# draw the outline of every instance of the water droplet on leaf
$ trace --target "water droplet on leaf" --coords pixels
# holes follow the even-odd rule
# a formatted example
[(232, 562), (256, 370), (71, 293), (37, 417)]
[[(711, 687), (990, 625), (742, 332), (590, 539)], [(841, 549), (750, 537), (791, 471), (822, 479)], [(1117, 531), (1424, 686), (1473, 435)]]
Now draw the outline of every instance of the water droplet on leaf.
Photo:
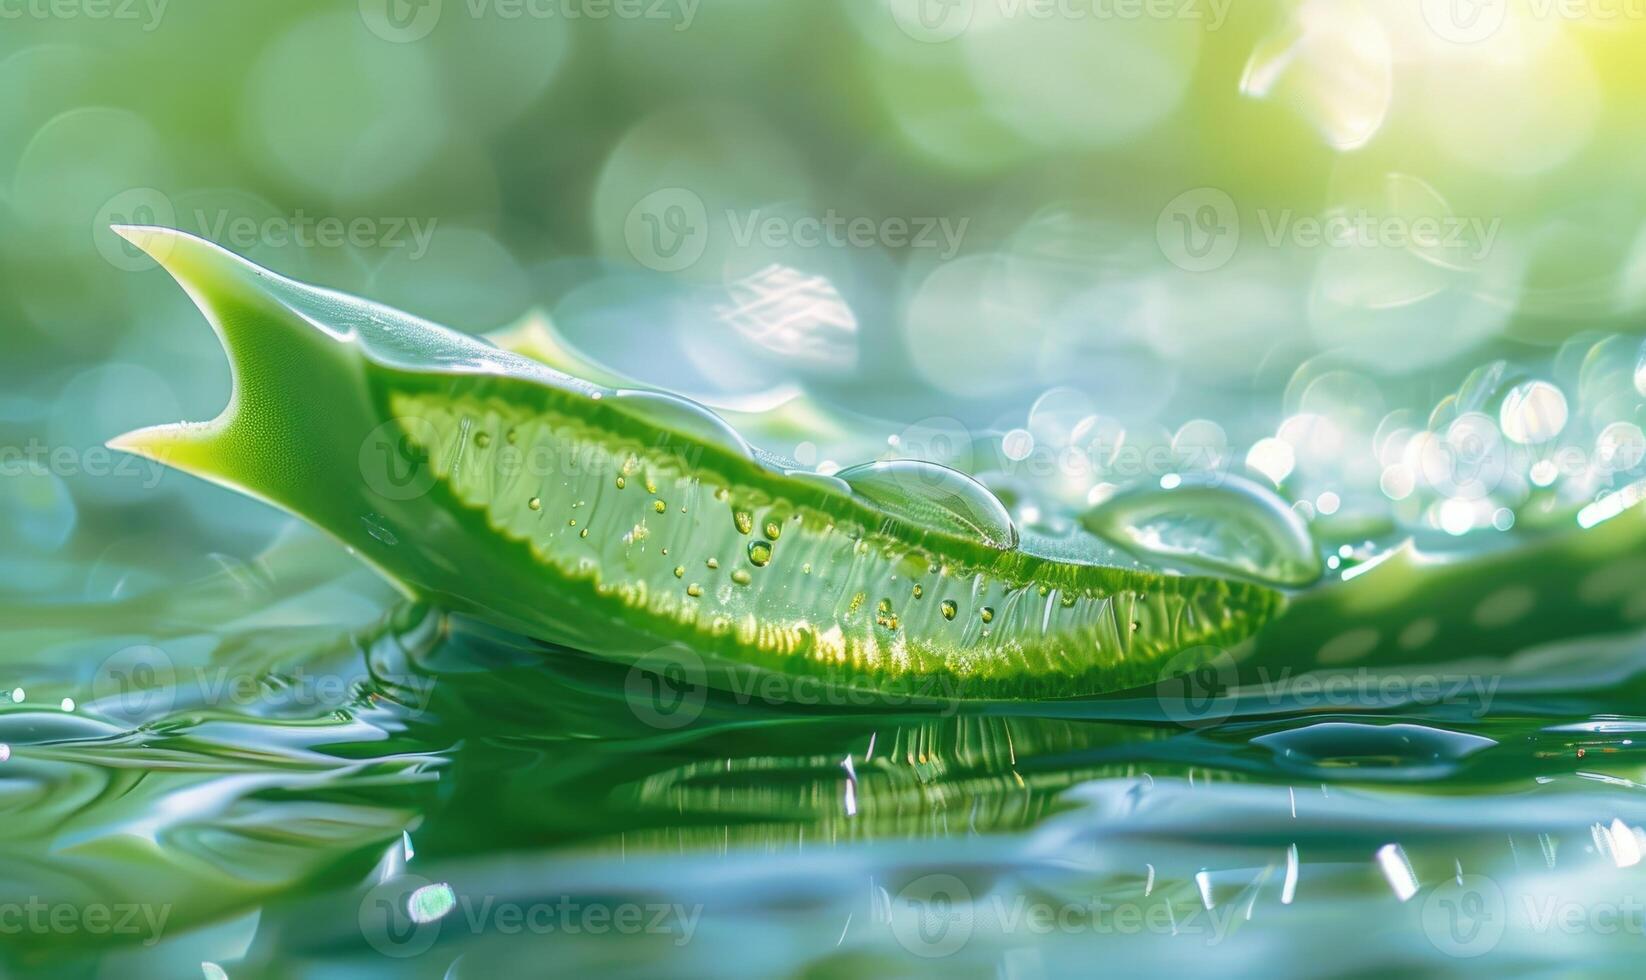
[(1086, 513), (1081, 520), (1093, 532), (1142, 556), (1154, 556), (1198, 565), (1283, 586), (1302, 586), (1317, 580), (1321, 573), (1321, 561), (1307, 530), (1297, 514), (1272, 492), (1245, 478), (1228, 476), (1220, 478), (1187, 477), (1176, 489), (1166, 490), (1144, 484), (1122, 491)]
[(738, 457), (753, 460), (754, 454), (750, 446), (730, 425), (709, 409), (687, 399), (661, 392), (637, 390), (617, 391), (617, 405), (660, 429), (672, 431), (696, 441), (712, 445)]
[(843, 470), (838, 474), (856, 494), (915, 528), (933, 528), (954, 536), (976, 540), (995, 549), (1007, 549), (1016, 545), (1019, 535), (1004, 505), (981, 483), (952, 469), (923, 461), (902, 460), (872, 463)]

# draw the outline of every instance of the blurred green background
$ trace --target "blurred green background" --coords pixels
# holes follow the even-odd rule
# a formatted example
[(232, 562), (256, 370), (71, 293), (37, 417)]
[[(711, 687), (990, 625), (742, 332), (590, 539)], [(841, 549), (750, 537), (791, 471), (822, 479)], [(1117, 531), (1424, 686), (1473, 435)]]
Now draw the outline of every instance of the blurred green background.
[(1237, 448), (1274, 435), (1299, 371), (1328, 357), (1337, 391), (1370, 433), (1386, 408), (1427, 409), (1490, 355), (1544, 356), (1588, 330), (1629, 330), (1646, 296), (1638, 162), (1641, 11), (1620, 2), (1462, 4), (1191, 0), (871, 0), (798, 4), (739, 0), (403, 0), (214, 4), (191, 0), (8, 0), (0, 10), (0, 310), (9, 372), (0, 411), (10, 461), (67, 454), (7, 484), (6, 518), (26, 548), (6, 565), (8, 584), (29, 590), (65, 587), (73, 564), (31, 563), (73, 541), (112, 555), (96, 596), (136, 573), (120, 554), (188, 552), (187, 536), (243, 552), (273, 525), (260, 507), (101, 451), (102, 440), (140, 424), (214, 415), (228, 395), (227, 366), (182, 292), (106, 227), (120, 221), (168, 224), (209, 237), (280, 272), (380, 300), (472, 332), (496, 329), (539, 311), (587, 353), (648, 383), (720, 398), (800, 382), (823, 400), (905, 424), (937, 413), (995, 433), (1021, 425), (1049, 389), (1070, 419), (1099, 415), (1143, 439), (1168, 439), (1192, 421), (1214, 419)]
[[(723, 975), (911, 970), (890, 897), (922, 871), (961, 876), (979, 897), (1058, 894), (1241, 913), (1255, 927), (1216, 951), (1161, 930), (1143, 944), (987, 930), (957, 959), (920, 961), (950, 975), (1052, 975), (1097, 963), (1271, 975), (1284, 967), (1376, 974), (1468, 966), (1440, 930), (1466, 868), (1586, 901), (1632, 891), (1641, 856), (1638, 643), (1607, 637), (1520, 650), (1564, 630), (1609, 631), (1646, 617), (1632, 506), (1646, 495), (1643, 182), (1646, 3), (1636, 0), (614, 0), (0, 0), (0, 622), (0, 806), (11, 824), (0, 875), (14, 894), (178, 908), (164, 946), (105, 953), (84, 930), (45, 930), (4, 945), (5, 970), (71, 962), (80, 975), (329, 976), (499, 976), (554, 966)], [(999, 468), (980, 474), (1026, 527), (1100, 503), (1122, 483), (1117, 446), (1169, 449), (1170, 471), (1249, 469), (1310, 521), (1334, 580), (1357, 575), (1414, 536), (1488, 558), (1454, 567), (1407, 555), (1310, 606), (1270, 643), (1289, 663), (1372, 665), (1394, 644), (1504, 687), (1503, 701), (1245, 701), (1225, 728), (1181, 729), (1149, 697), (986, 708), (943, 719), (714, 698), (698, 728), (661, 732), (626, 700), (624, 669), (430, 614), (383, 619), (391, 590), (334, 547), (257, 502), (103, 448), (104, 440), (144, 424), (212, 418), (230, 395), (225, 357), (182, 289), (107, 228), (125, 222), (167, 224), (211, 239), (283, 274), (362, 295), (471, 332), (546, 326), (611, 370), (724, 407), (786, 405), (763, 446), (821, 470), (861, 461), (837, 450), (917, 456), (953, 433)], [(407, 910), (416, 882), (469, 898), (707, 903), (703, 938), (505, 935), (448, 918), (407, 954), (371, 910)], [(1633, 966), (1634, 945), (1534, 928), (1505, 942), (1521, 971), (1567, 972), (1586, 955)], [(1562, 551), (1499, 552), (1574, 517), (1584, 526), (1620, 519)], [(1436, 620), (1399, 618), (1425, 604), (1477, 627), (1431, 651)], [(169, 668), (125, 713), (135, 664)], [(339, 681), (331, 699), (291, 697), (304, 675)], [(205, 689), (214, 675), (252, 682), (243, 704)]]

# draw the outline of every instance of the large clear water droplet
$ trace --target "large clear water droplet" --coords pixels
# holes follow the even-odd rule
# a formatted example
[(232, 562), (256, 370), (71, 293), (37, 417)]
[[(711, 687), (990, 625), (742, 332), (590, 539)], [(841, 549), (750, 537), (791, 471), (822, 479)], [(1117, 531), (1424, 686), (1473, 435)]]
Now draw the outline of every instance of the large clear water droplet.
[(1282, 586), (1302, 586), (1317, 580), (1322, 572), (1319, 556), (1303, 522), (1277, 495), (1248, 480), (1232, 476), (1183, 477), (1171, 490), (1145, 484), (1124, 489), (1082, 516), (1086, 528), (1137, 554), (1194, 564)]
[(756, 457), (750, 446), (730, 425), (709, 409), (685, 398), (658, 391), (629, 389), (618, 391), (615, 397), (620, 408), (656, 426), (720, 448), (735, 455), (752, 460)]
[(960, 472), (932, 463), (913, 460), (896, 460), (861, 465), (837, 473), (855, 493), (890, 514), (904, 520), (917, 529), (927, 529), (978, 540), (994, 548), (1007, 549), (1017, 545), (1017, 530), (1003, 504), (986, 487)]
[(1491, 738), (1415, 724), (1372, 725), (1359, 723), (1323, 722), (1252, 738), (1252, 743), (1271, 750), (1283, 766), (1307, 771), (1378, 768), (1392, 769), (1407, 778), (1426, 771), (1436, 774), (1452, 771), (1457, 764), (1471, 755), (1497, 745)]

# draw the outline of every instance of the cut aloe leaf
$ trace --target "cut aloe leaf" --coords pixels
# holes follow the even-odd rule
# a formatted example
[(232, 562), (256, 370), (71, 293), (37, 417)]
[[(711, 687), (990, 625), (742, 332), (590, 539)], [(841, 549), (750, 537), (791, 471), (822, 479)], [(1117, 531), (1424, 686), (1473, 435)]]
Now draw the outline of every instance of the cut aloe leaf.
[(898, 462), (827, 478), (753, 449), (713, 412), (671, 395), (598, 386), (474, 338), (360, 299), (286, 280), (197, 238), (166, 229), (122, 228), (121, 233), (170, 270), (213, 323), (228, 353), (235, 384), (229, 404), (215, 421), (140, 429), (111, 443), (282, 506), (332, 534), (412, 595), (551, 641), (625, 659), (679, 643), (720, 670), (762, 669), (869, 691), (966, 697), (1068, 696), (1116, 690), (1155, 680), (1163, 663), (1183, 652), (1235, 645), (1276, 613), (1280, 592), (1253, 582), (1171, 574), (1146, 567), (1084, 533), (1054, 542), (1018, 534), (998, 501), (972, 479), (930, 464)]

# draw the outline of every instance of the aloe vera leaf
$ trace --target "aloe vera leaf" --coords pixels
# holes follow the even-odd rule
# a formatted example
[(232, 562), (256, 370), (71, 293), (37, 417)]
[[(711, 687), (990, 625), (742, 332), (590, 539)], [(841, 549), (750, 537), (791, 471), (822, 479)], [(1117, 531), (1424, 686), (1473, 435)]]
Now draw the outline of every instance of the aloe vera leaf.
[[(1635, 506), (1594, 527), (1580, 528), (1574, 508), (1563, 521), (1515, 536), (1497, 548), (1454, 555), (1429, 554), (1408, 543), (1373, 565), (1350, 571), (1348, 580), (1304, 594), (1258, 636), (1246, 665), (1279, 669), (1391, 667), (1476, 660), (1480, 664), (1522, 655), (1536, 658), (1544, 646), (1559, 641), (1639, 630), (1646, 617), (1646, 509)], [(1506, 669), (1502, 665), (1479, 670), (1501, 676)]]
[(457, 332), (363, 300), (285, 280), (196, 237), (165, 229), (119, 229), (172, 273), (212, 322), (227, 351), (235, 383), (229, 404), (216, 420), (142, 429), (109, 443), (255, 496), (305, 518), (345, 543), (407, 593), (551, 641), (626, 659), (678, 642), (719, 668), (759, 668), (863, 690), (963, 697), (1070, 696), (1152, 682), (1166, 659), (1238, 643), (1274, 614), (1283, 600), (1276, 590), (1240, 580), (1161, 574), (1098, 543), (1002, 541), (992, 525), (1000, 503), (968, 477), (930, 465), (861, 475), (859, 493), (839, 479), (789, 469), (781, 459), (755, 452), (710, 411), (664, 394), (605, 389)]

